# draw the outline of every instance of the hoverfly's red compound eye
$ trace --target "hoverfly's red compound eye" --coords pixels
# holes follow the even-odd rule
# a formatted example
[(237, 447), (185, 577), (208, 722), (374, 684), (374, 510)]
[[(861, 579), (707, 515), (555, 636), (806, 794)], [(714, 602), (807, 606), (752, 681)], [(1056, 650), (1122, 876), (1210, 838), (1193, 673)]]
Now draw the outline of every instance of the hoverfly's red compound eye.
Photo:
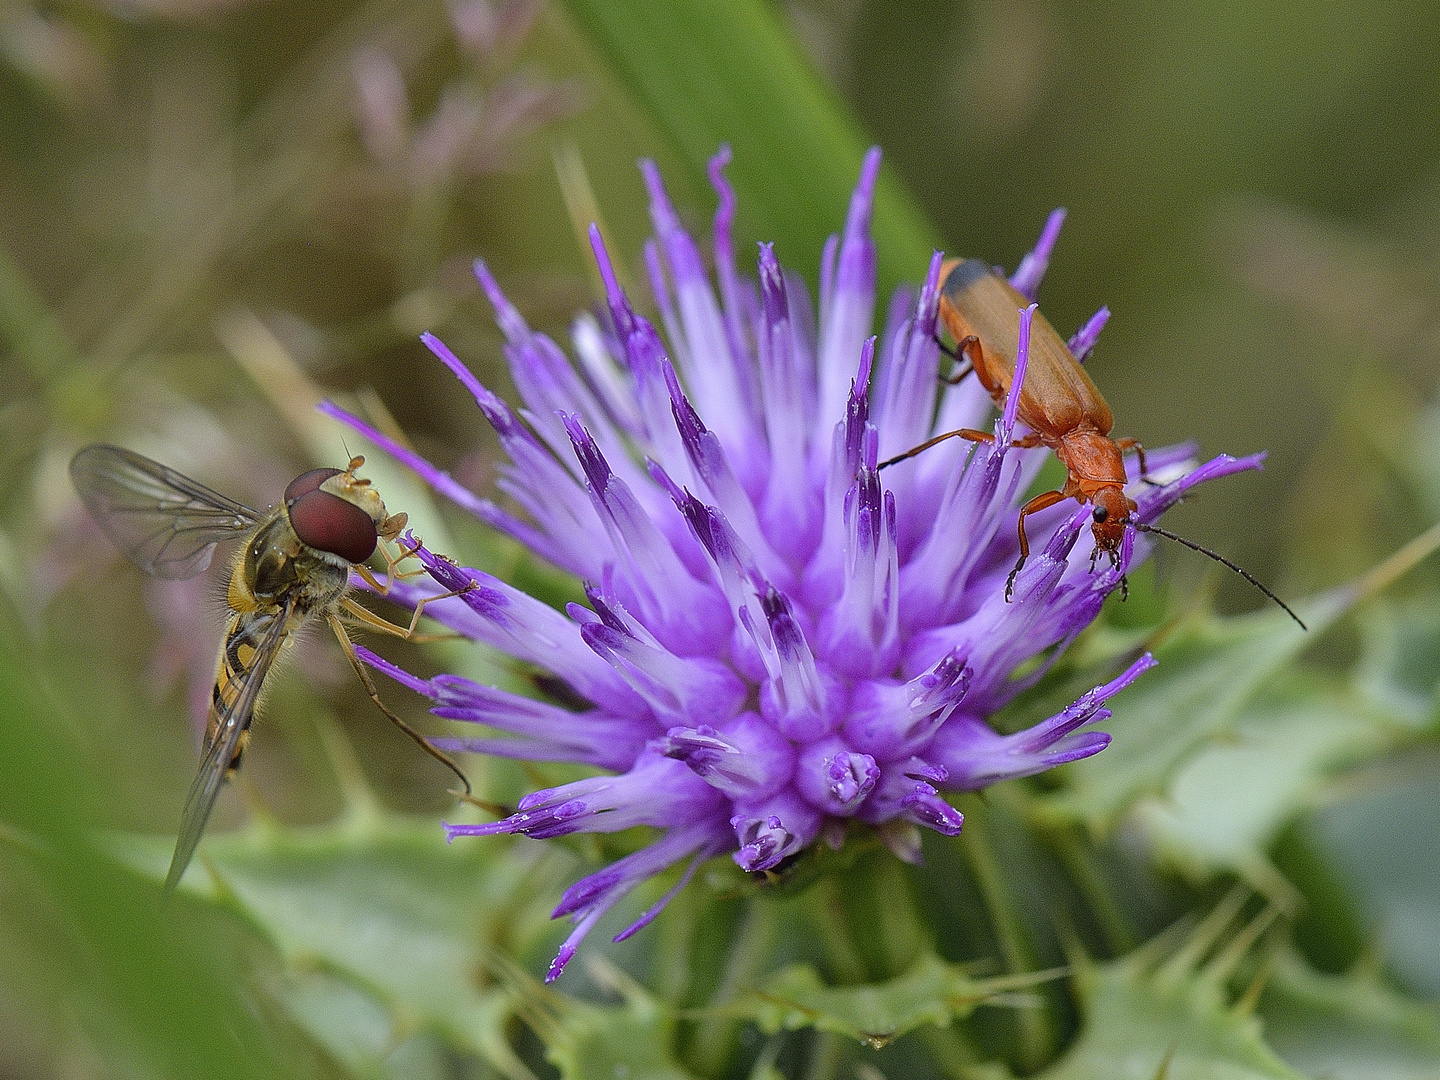
[[(363, 509), (341, 497), (317, 488), (304, 493), (292, 501), (287, 499), (287, 508), (291, 525), (301, 542), (320, 551), (335, 555), (351, 563), (363, 563), (371, 557), (377, 547), (377, 532), (375, 523)], [(302, 480), (327, 470), (314, 470), (290, 485), (292, 489)]]
[(284, 493), (284, 502), (288, 505), (308, 493), (315, 490), (326, 480), (342, 473), (342, 470), (333, 468), (316, 468), (303, 473), (290, 482)]

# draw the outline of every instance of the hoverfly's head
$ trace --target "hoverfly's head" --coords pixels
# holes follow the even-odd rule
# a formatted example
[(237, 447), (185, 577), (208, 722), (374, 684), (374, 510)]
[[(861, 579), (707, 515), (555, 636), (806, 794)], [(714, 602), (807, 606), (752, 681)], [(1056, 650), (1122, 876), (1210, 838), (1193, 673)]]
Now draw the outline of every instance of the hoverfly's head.
[(365, 459), (357, 456), (351, 460), (347, 469), (324, 468), (311, 470), (297, 477), (286, 489), (284, 501), (291, 525), (300, 541), (310, 547), (353, 564), (364, 563), (374, 554), (378, 539), (394, 540), (406, 526), (407, 514), (390, 515), (369, 480), (354, 475)]
[(1126, 525), (1130, 523), (1130, 515), (1136, 504), (1125, 496), (1122, 488), (1117, 485), (1100, 488), (1092, 497), (1092, 528), (1097, 552), (1104, 552), (1113, 566), (1118, 565), (1120, 548)]

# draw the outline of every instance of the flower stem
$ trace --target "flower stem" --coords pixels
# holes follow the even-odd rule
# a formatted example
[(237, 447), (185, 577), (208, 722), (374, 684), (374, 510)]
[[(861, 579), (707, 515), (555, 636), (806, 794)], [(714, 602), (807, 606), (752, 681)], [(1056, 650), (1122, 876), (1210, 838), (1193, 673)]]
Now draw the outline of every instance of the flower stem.
[(1093, 847), (1078, 829), (1058, 823), (1052, 827), (1042, 827), (1041, 835), (1045, 837), (1051, 850), (1064, 864), (1072, 880), (1087, 902), (1112, 955), (1121, 956), (1133, 950), (1138, 943), (1130, 925), (1113, 892)]
[[(773, 954), (774, 940), (778, 926), (777, 906), (768, 897), (752, 896), (746, 900), (746, 908), (729, 950), (729, 958), (707, 1006), (717, 1011), (729, 1002), (742, 987), (756, 984)], [(734, 1050), (739, 1023), (720, 1014), (700, 1020), (692, 1045), (691, 1063), (701, 1075), (713, 1076), (722, 1074)]]
[[(970, 865), (990, 913), (992, 925), (1005, 969), (1010, 974), (1037, 970), (1039, 965), (1022, 926), (987, 831), (985, 815), (966, 813), (966, 826), (959, 838), (960, 845)], [(1016, 1010), (1019, 1065), (1026, 1072), (1036, 1069), (1054, 1054), (1055, 1034), (1047, 1010), (1036, 1008)]]

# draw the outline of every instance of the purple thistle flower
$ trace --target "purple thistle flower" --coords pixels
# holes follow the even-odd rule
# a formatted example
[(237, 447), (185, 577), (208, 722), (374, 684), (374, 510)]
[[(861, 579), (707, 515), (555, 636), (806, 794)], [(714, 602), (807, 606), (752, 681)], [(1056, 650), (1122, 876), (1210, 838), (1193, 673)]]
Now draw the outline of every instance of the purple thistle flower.
[[(720, 196), (713, 241), (718, 292), (651, 162), (641, 164), (656, 233), (645, 257), (666, 337), (631, 306), (596, 231), (590, 235), (607, 293), (604, 320), (582, 315), (574, 330), (577, 366), (548, 338), (531, 330), (481, 262), (475, 268), (508, 342), (504, 350), (524, 407), (517, 413), (494, 396), (433, 336), (422, 339), (474, 395), (510, 457), (500, 485), (529, 516), (527, 522), (459, 488), (448, 476), (331, 404), (325, 409), (382, 445), (481, 519), (585, 580), (588, 603), (559, 612), (492, 578), (416, 546), (430, 580), (394, 581), (392, 595), (407, 602), (469, 587), (425, 609), (448, 628), (552, 672), (593, 707), (577, 713), (447, 675), (418, 680), (362, 649), (364, 660), (433, 701), (436, 715), (480, 724), (492, 735), (434, 740), (437, 746), (535, 760), (586, 762), (606, 773), (529, 795), (503, 821), (446, 825), (449, 837), (519, 832), (537, 838), (649, 825), (664, 831), (656, 842), (571, 886), (554, 913), (576, 921), (547, 978), (556, 978), (589, 929), (628, 889), (686, 859), (682, 880), (616, 941), (648, 923), (704, 859), (725, 851), (746, 871), (769, 871), (821, 838), (839, 844), (849, 818), (872, 825), (900, 858), (918, 859), (920, 827), (955, 836), (963, 818), (944, 798), (1092, 755), (1107, 745), (1105, 702), (1154, 663), (1147, 655), (1055, 716), (1013, 735), (996, 734), (986, 718), (1036, 681), (1149, 549), (1147, 538), (1128, 531), (1116, 565), (1094, 560), (1089, 508), (1067, 501), (1027, 520), (1034, 550), (1006, 600), (1005, 577), (1017, 554), (1015, 519), (1025, 491), (1050, 451), (1011, 448), (1032, 308), (1024, 313), (1016, 378), (991, 446), (952, 440), (880, 474), (876, 463), (941, 431), (984, 424), (993, 405), (973, 378), (951, 388), (937, 381), (938, 252), (919, 291), (902, 290), (879, 339), (870, 336), (875, 302), (875, 248), (867, 230), (880, 152), (868, 154), (842, 232), (825, 246), (817, 322), (802, 284), (761, 244), (756, 282), (733, 267), (733, 194), (724, 178), (725, 149), (709, 171)], [(1137, 520), (1150, 523), (1200, 481), (1259, 467), (1262, 457), (1218, 458), (1196, 469), (1187, 446), (1149, 453), (1155, 485), (1132, 484)], [(1011, 281), (1027, 297), (1036, 292), (1064, 216), (1057, 211)], [(1103, 309), (1072, 339), (1080, 354), (1090, 350), (1109, 312)], [(1021, 678), (1013, 673), (1037, 655), (1046, 659)]]

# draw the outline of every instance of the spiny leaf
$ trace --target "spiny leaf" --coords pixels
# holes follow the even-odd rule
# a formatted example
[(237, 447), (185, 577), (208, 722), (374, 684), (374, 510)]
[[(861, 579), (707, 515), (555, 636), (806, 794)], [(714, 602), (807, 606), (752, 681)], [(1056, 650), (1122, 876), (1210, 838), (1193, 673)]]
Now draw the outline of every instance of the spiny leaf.
[(835, 987), (827, 986), (812, 966), (800, 963), (783, 969), (749, 994), (749, 1001), (736, 1006), (768, 1033), (810, 1027), (846, 1036), (878, 1048), (926, 1023), (944, 1027), (954, 1019), (967, 1017), (979, 1004), (1051, 977), (1046, 974), (974, 980), (963, 967), (948, 963), (928, 952), (906, 973), (883, 983)]
[(1040, 1076), (1040, 1080), (1195, 1080), (1304, 1080), (1301, 1075), (1284, 1062), (1262, 1041), (1260, 1021), (1231, 1007), (1217, 977), (1170, 961), (1155, 967), (1155, 949), (1146, 947), (1120, 960), (1099, 966), (1083, 964), (1076, 975), (1085, 1020), (1079, 1038), (1059, 1062)]
[(1362, 652), (1354, 674), (1355, 686), (1366, 698), (1393, 715), (1419, 728), (1433, 721), (1440, 706), (1440, 605), (1433, 594), (1425, 594), (1400, 603), (1377, 603), (1369, 605), (1358, 622), (1362, 640)]
[(1069, 772), (1070, 785), (1041, 803), (1042, 812), (1084, 823), (1097, 833), (1105, 830), (1144, 793), (1163, 789), (1178, 768), (1206, 743), (1232, 731), (1241, 710), (1267, 678), (1283, 667), (1351, 605), (1355, 593), (1344, 589), (1298, 606), (1311, 629), (1306, 635), (1281, 611), (1266, 611), (1231, 619), (1212, 619), (1153, 650), (1160, 666), (1111, 702), (1114, 716), (1103, 725), (1114, 737), (1106, 751)]
[(547, 1044), (547, 1057), (559, 1069), (564, 1080), (694, 1080), (693, 1076), (677, 1063), (672, 1052), (676, 1019), (647, 992), (604, 960), (592, 959), (588, 967), (592, 978), (620, 992), (624, 999), (620, 1005), (602, 1006), (552, 996), (546, 1001), (536, 1001), (532, 991), (532, 1003), (555, 1010), (552, 1022), (532, 1024)]
[(1373, 931), (1385, 963), (1406, 984), (1426, 994), (1440, 993), (1440, 863), (1433, 857), (1433, 838), (1440, 833), (1440, 796), (1433, 768), (1413, 772), (1377, 771), (1349, 788), (1346, 799), (1335, 801), (1310, 817), (1303, 827), (1338, 875)]
[(1134, 820), (1148, 833), (1158, 850), (1201, 881), (1223, 871), (1233, 872), (1282, 906), (1293, 907), (1294, 895), (1264, 854), (1285, 823), (1320, 799), (1327, 777), (1339, 768), (1392, 747), (1407, 734), (1404, 727), (1368, 709), (1351, 694), (1313, 687), (1285, 699), (1270, 698), (1242, 711), (1233, 726), (1234, 741), (1207, 746), (1186, 761), (1167, 785), (1163, 796), (1143, 799), (1134, 811)]
[[(492, 974), (491, 956), (499, 952), (523, 955), (549, 940), (547, 912), (536, 899), (546, 894), (554, 861), (528, 859), (503, 844), (446, 845), (438, 823), (371, 813), (310, 830), (257, 829), (210, 838), (201, 857), (218, 882), (219, 894), (244, 911), (276, 944), (295, 976), (278, 988), (280, 998), (295, 1006), (296, 1019), (315, 1022), (315, 1036), (329, 1044), (355, 1020), (335, 1010), (343, 1004), (369, 1016), (378, 1008), (391, 1018), (386, 1052), (411, 1032), (428, 1031), (455, 1049), (481, 1055), (508, 1077), (529, 1077), (509, 1046), (503, 1030), (511, 1015), (512, 989)], [(369, 1000), (361, 1009), (356, 998), (300, 977), (318, 968)]]
[[(57, 693), (49, 655), (29, 647), (27, 631), (0, 598), (0, 732), (0, 925), (0, 993), (13, 1017), (24, 1017), (26, 1042), (35, 1047), (48, 1043), (56, 1061), (87, 1061), (81, 1070), (99, 1074), (175, 1078), (201, 1076), (218, 1080), (282, 1080), (316, 1075), (319, 1056), (301, 1031), (256, 1008), (246, 980), (275, 962), (248, 928), (221, 914), (178, 911), (160, 904), (157, 887), (97, 849), (90, 839), (96, 805), (115, 796), (111, 778), (94, 766), (77, 734), (86, 729)], [(26, 1069), (13, 1052), (15, 1032), (9, 1032), (4, 1068)]]
[(1327, 975), (1316, 971), (1294, 952), (1285, 949), (1275, 958), (1261, 1003), (1271, 1044), (1295, 1065), (1332, 1080), (1431, 1080), (1440, 1074), (1440, 1011), (1432, 1004), (1422, 1004), (1391, 988), (1372, 974)]

